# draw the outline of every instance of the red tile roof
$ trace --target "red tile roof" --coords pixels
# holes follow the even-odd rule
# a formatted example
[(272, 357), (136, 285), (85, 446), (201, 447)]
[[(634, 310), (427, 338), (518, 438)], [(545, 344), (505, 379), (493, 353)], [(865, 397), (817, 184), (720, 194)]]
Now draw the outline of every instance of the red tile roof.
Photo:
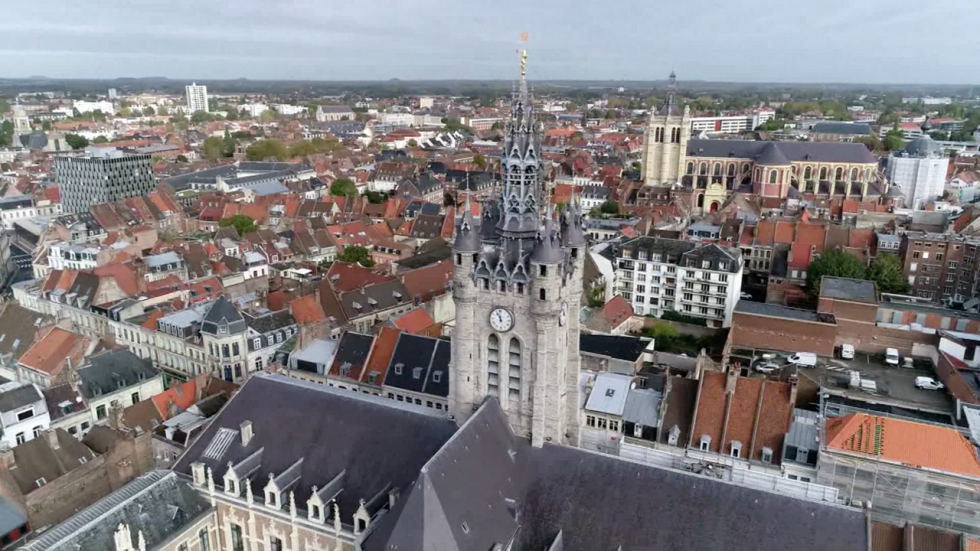
[(185, 411), (196, 403), (197, 387), (197, 383), (196, 379), (192, 379), (186, 382), (176, 385), (155, 396), (151, 397), (151, 399), (163, 420), (169, 419), (175, 415)]
[(426, 310), (420, 308), (411, 311), (393, 320), (393, 323), (396, 328), (406, 331), (412, 334), (423, 334), (425, 330), (434, 324), (435, 322), (431, 316)]
[(329, 283), (332, 288), (337, 292), (346, 292), (358, 289), (364, 286), (386, 282), (395, 279), (394, 277), (372, 269), (363, 267), (358, 264), (348, 263), (337, 261), (332, 264), (323, 280)]
[(827, 448), (831, 449), (857, 453), (899, 463), (916, 468), (927, 468), (980, 478), (980, 465), (974, 448), (966, 438), (953, 428), (857, 413), (846, 416), (828, 419), (826, 425)]
[(289, 308), (294, 318), (298, 324), (314, 323), (318, 323), (326, 320), (326, 316), (321, 305), (316, 299), (315, 295), (308, 295), (294, 299), (289, 302)]
[(448, 259), (428, 266), (407, 272), (401, 275), (401, 280), (409, 294), (413, 297), (417, 297), (423, 302), (429, 301), (432, 297), (447, 293), (447, 288), (453, 277), (453, 270), (452, 261)]
[(386, 326), (382, 326), (380, 333), (376, 336), (369, 357), (362, 374), (366, 376), (372, 372), (376, 372), (379, 374), (377, 378), (378, 385), (381, 385), (385, 378), (388, 367), (398, 341), (401, 330), (396, 328)]
[(609, 322), (612, 328), (616, 328), (633, 316), (634, 311), (629, 302), (625, 300), (622, 296), (617, 295), (604, 305), (601, 312), (603, 317)]
[(56, 326), (51, 328), (42, 336), (21, 356), (19, 363), (52, 376), (56, 376), (61, 370), (67, 358), (71, 358), (76, 368), (83, 358), (87, 347), (91, 342), (84, 337)]

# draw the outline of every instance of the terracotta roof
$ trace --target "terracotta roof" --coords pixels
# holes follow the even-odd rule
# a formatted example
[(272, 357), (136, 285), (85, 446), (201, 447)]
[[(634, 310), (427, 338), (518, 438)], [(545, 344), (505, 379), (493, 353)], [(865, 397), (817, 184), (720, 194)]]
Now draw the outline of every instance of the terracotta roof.
[(181, 412), (185, 411), (196, 403), (197, 387), (197, 380), (192, 378), (188, 381), (170, 388), (161, 393), (156, 395), (151, 398), (157, 410), (163, 419), (166, 420)]
[[(742, 444), (742, 458), (760, 460), (763, 446), (772, 449), (774, 463), (780, 462), (783, 440), (790, 427), (793, 405), (791, 384), (748, 377), (737, 377), (734, 393), (729, 401), (726, 391), (727, 374), (718, 372), (706, 372), (702, 377), (694, 426), (691, 436), (691, 445), (697, 446), (703, 434), (711, 437), (710, 450), (726, 455), (731, 453), (731, 443), (736, 440)], [(724, 432), (726, 442), (720, 442)], [(728, 422), (725, 428), (726, 408)]]
[(128, 295), (134, 295), (140, 293), (140, 283), (132, 266), (127, 264), (108, 264), (94, 269), (93, 272), (100, 277), (109, 277), (113, 278), (122, 291)]
[(420, 308), (411, 311), (393, 320), (393, 324), (397, 328), (412, 334), (423, 334), (428, 327), (432, 326), (435, 322), (429, 313), (425, 310)]
[(321, 305), (316, 299), (315, 295), (308, 295), (295, 299), (289, 302), (289, 308), (291, 313), (298, 324), (313, 323), (318, 323), (326, 320), (326, 316)]
[(634, 311), (629, 302), (624, 299), (621, 295), (617, 295), (605, 304), (602, 309), (602, 316), (608, 320), (613, 328), (617, 327), (625, 321), (632, 317)]
[(383, 326), (380, 332), (376, 337), (374, 342), (367, 362), (363, 371), (363, 376), (373, 372), (378, 372), (377, 382), (384, 381), (387, 369), (402, 331), (394, 327)]
[(430, 300), (433, 296), (437, 296), (447, 292), (447, 288), (453, 277), (453, 268), (451, 260), (444, 260), (431, 265), (404, 273), (401, 277), (402, 282), (412, 297), (420, 297), (423, 302)]
[(85, 350), (89, 343), (87, 338), (56, 326), (51, 328), (42, 336), (21, 356), (19, 363), (38, 371), (54, 376), (60, 372), (66, 359), (71, 357), (75, 366), (79, 365), (84, 356)]
[(826, 422), (827, 448), (864, 454), (918, 468), (927, 468), (980, 478), (980, 468), (975, 449), (966, 438), (954, 429), (940, 426), (856, 413), (848, 416), (831, 418)]
[(395, 277), (356, 264), (337, 261), (332, 264), (323, 280), (329, 283), (332, 288), (337, 292), (346, 292), (358, 289), (364, 286), (391, 281)]

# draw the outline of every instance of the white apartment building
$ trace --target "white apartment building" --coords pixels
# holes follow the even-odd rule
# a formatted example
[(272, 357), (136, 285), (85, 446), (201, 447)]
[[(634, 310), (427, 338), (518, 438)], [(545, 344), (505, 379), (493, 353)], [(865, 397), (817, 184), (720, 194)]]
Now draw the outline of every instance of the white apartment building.
[(45, 400), (39, 389), (35, 385), (18, 382), (8, 382), (0, 385), (0, 426), (2, 426), (2, 435), (0, 441), (9, 446), (14, 447), (39, 436), (40, 432), (49, 428), (51, 423)]
[(35, 201), (31, 195), (14, 195), (0, 198), (0, 221), (5, 229), (13, 229), (15, 221), (39, 217), (50, 217), (62, 215), (62, 203), (54, 203), (49, 200)]
[(631, 303), (637, 315), (652, 315), (659, 317), (669, 311), (704, 319), (713, 327), (730, 327), (732, 314), (740, 295), (743, 270), (741, 254), (739, 250), (714, 244), (705, 244), (662, 238), (640, 237), (622, 244), (617, 253), (618, 293)]
[(194, 83), (185, 87), (186, 93), (187, 113), (192, 114), (197, 111), (209, 112), (209, 107), (207, 87), (203, 85), (197, 85)]
[(246, 112), (249, 116), (254, 118), (261, 116), (265, 112), (269, 110), (269, 105), (254, 103), (239, 106), (239, 110)]
[(886, 175), (893, 185), (898, 185), (905, 197), (904, 204), (908, 208), (919, 209), (928, 202), (936, 199), (943, 194), (949, 161), (942, 148), (928, 134), (909, 142), (904, 149), (889, 156)]
[(114, 114), (115, 111), (113, 103), (109, 101), (97, 101), (91, 102), (90, 101), (78, 101), (74, 101), (72, 108), (82, 114), (98, 111), (108, 115)]
[(288, 104), (275, 104), (274, 108), (278, 114), (286, 116), (291, 116), (303, 114), (307, 111), (307, 107)]
[(775, 111), (758, 111), (760, 112), (742, 115), (703, 117), (691, 117), (692, 133), (698, 133), (702, 131), (709, 133), (728, 134), (735, 134), (747, 131), (752, 131), (760, 125), (775, 118)]

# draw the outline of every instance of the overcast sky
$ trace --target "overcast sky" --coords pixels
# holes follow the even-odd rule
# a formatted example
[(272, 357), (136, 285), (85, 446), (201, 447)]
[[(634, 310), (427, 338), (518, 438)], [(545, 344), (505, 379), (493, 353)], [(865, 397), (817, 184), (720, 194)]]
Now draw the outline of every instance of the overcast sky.
[(517, 72), (515, 52), (521, 32), (529, 34), (529, 79), (662, 79), (675, 67), (679, 79), (754, 82), (968, 83), (980, 81), (980, 57), (969, 51), (974, 33), (980, 26), (980, 3), (975, 0), (822, 0), (818, 2), (753, 0), (495, 0), (478, 2), (471, 0), (167, 0), (21, 0), (5, 3), (0, 14), (0, 77), (138, 77), (350, 80), (401, 79), (513, 79)]

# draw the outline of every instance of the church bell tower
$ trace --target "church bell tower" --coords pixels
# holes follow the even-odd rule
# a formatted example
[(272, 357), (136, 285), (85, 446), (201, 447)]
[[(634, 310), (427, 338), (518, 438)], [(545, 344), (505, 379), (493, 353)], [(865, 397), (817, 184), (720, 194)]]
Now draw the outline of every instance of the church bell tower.
[(643, 165), (644, 179), (646, 185), (670, 185), (681, 182), (687, 157), (687, 146), (691, 133), (690, 110), (688, 106), (681, 107), (676, 100), (676, 76), (672, 70), (670, 74), (666, 100), (650, 114), (645, 137)]
[(547, 442), (577, 446), (579, 419), (579, 305), (583, 288), (582, 275), (587, 245), (580, 206), (574, 199), (559, 217), (546, 204), (550, 203), (542, 185), (538, 124), (534, 117), (533, 99), (525, 79), (526, 51), (521, 57), (521, 79), (512, 96), (511, 114), (506, 124), (501, 166), (503, 181), (500, 191), (481, 205), (479, 217), (473, 217), (468, 199), (458, 225), (453, 249), (456, 322), (452, 340), (452, 369), (450, 379), (449, 411), (462, 424), (488, 397), (498, 400), (516, 434), (528, 437), (536, 447)]

